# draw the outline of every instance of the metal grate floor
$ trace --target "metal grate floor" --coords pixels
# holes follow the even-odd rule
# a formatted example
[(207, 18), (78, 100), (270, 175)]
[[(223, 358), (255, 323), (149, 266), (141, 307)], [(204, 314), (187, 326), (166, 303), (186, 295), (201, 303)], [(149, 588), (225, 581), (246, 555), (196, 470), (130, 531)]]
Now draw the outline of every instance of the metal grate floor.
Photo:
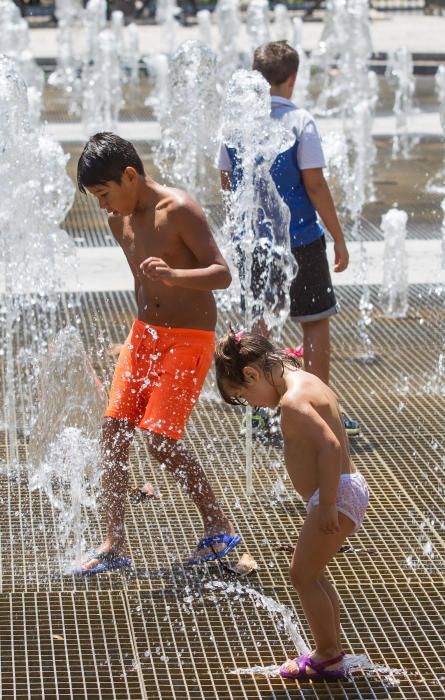
[[(289, 488), (285, 496), (277, 495), (276, 484), (284, 471), (278, 450), (255, 443), (254, 498), (246, 499), (242, 437), (239, 430), (240, 413), (217, 402), (211, 375), (189, 426), (186, 440), (203, 465), (243, 538), (242, 552), (248, 551), (259, 563), (258, 573), (239, 580), (217, 564), (185, 571), (179, 563), (201, 534), (197, 515), (180, 491), (150, 459), (140, 434), (131, 452), (131, 479), (134, 485), (150, 480), (157, 482), (163, 499), (128, 508), (127, 525), (130, 552), (138, 572), (127, 577), (118, 573), (79, 581), (64, 575), (58, 558), (57, 514), (40, 491), (29, 492), (24, 468), (19, 479), (0, 475), (0, 584), (1, 698), (75, 698), (250, 699), (374, 699), (387, 698), (440, 700), (445, 697), (444, 639), (445, 635), (444, 569), (445, 559), (443, 397), (426, 394), (424, 387), (434, 371), (442, 345), (443, 294), (423, 285), (410, 289), (410, 316), (393, 322), (379, 315), (374, 289), (375, 314), (371, 332), (379, 361), (369, 366), (355, 361), (358, 340), (355, 327), (360, 289), (349, 286), (337, 289), (343, 311), (333, 322), (333, 384), (341, 396), (345, 411), (363, 423), (363, 436), (352, 442), (354, 459), (370, 484), (371, 502), (364, 529), (350, 541), (355, 551), (338, 555), (329, 570), (343, 602), (342, 621), (348, 650), (367, 654), (374, 664), (403, 671), (392, 685), (385, 670), (355, 676), (352, 682), (301, 686), (272, 677), (232, 674), (232, 670), (278, 663), (294, 651), (280, 616), (274, 616), (259, 604), (258, 594), (269, 596), (292, 609), (296, 619), (303, 620), (300, 606), (288, 578), (289, 555), (279, 550), (280, 544), (295, 543), (305, 508)], [(57, 311), (58, 326), (76, 322), (100, 378), (109, 382), (114, 361), (102, 351), (106, 343), (122, 341), (135, 308), (130, 292), (82, 295), (77, 306), (63, 298)], [(100, 513), (88, 513), (89, 538), (94, 544), (103, 532)], [(27, 446), (20, 420), (21, 408), (30, 399), (19, 392), (19, 451), (26, 465)], [(287, 325), (284, 343), (296, 342), (299, 330)], [(7, 457), (4, 433), (0, 433), (0, 462)], [(219, 332), (228, 324), (228, 316), (220, 315)]]

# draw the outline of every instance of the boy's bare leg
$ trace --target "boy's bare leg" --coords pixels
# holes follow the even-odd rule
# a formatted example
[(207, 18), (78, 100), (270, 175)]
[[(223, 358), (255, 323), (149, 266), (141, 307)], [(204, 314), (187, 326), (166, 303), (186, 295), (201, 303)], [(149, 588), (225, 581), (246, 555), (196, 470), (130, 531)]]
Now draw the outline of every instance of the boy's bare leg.
[[(331, 598), (326, 586), (327, 580), (321, 580), (325, 566), (334, 556), (346, 538), (355, 529), (352, 521), (342, 513), (338, 514), (340, 531), (334, 534), (325, 534), (320, 529), (318, 521), (318, 505), (308, 515), (302, 528), (292, 561), (290, 571), (292, 581), (299, 595), (305, 615), (311, 629), (315, 643), (315, 649), (311, 655), (315, 662), (321, 662), (337, 656), (341, 653), (342, 648), (339, 636), (339, 616), (338, 605)], [(298, 670), (295, 662), (291, 661), (286, 666), (286, 670), (293, 672)], [(331, 671), (342, 664), (340, 662), (328, 667)]]
[[(205, 536), (221, 533), (232, 535), (236, 533), (231, 522), (223, 512), (218, 502), (204, 471), (196, 459), (192, 456), (183, 443), (155, 433), (149, 433), (149, 446), (150, 452), (160, 463), (164, 464), (168, 470), (184, 489), (187, 494), (193, 501), (199, 511), (203, 521)], [(201, 550), (193, 553), (192, 558), (210, 553), (206, 550)], [(215, 545), (215, 550), (220, 550), (224, 548), (225, 544)]]
[[(97, 549), (99, 553), (112, 552), (116, 554), (123, 554), (125, 543), (124, 516), (128, 485), (128, 454), (134, 431), (135, 426), (127, 421), (108, 417), (104, 420), (102, 432), (102, 454), (103, 464), (102, 487), (107, 533), (107, 537)], [(83, 564), (81, 568), (88, 569), (93, 568), (99, 564), (98, 558), (93, 558)]]
[(330, 338), (329, 317), (318, 321), (306, 322), (302, 322), (304, 351), (304, 369), (314, 374), (328, 385), (329, 383), (330, 353)]

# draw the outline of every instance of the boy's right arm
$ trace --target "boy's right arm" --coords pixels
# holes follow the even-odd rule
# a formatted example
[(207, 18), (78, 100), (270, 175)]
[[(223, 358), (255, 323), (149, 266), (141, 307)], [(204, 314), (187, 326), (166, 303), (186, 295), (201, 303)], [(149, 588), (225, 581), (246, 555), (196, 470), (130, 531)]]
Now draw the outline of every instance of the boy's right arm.
[(308, 196), (317, 211), (330, 234), (334, 240), (335, 261), (334, 266), (334, 272), (341, 272), (347, 268), (349, 261), (349, 255), (341, 226), (336, 211), (329, 187), (324, 177), (322, 168), (309, 168), (301, 170), (303, 183)]
[(220, 143), (220, 146), (218, 156), (216, 160), (215, 165), (220, 171), (220, 179), (221, 187), (224, 192), (229, 192), (232, 190), (231, 183), (231, 170), (232, 164), (226, 147), (224, 143)]
[(138, 302), (138, 294), (141, 284), (139, 276), (138, 271), (129, 259), (125, 250), (122, 244), (123, 223), (121, 217), (110, 214), (108, 217), (108, 223), (113, 236), (122, 249), (124, 253), (134, 278), (134, 288), (136, 303)]
[(304, 125), (300, 136), (297, 153), (297, 160), (306, 193), (320, 216), (324, 224), (334, 240), (335, 259), (334, 272), (341, 272), (348, 266), (349, 256), (343, 233), (329, 188), (323, 174), (323, 169), (326, 165), (320, 138), (313, 118), (303, 110), (302, 116)]

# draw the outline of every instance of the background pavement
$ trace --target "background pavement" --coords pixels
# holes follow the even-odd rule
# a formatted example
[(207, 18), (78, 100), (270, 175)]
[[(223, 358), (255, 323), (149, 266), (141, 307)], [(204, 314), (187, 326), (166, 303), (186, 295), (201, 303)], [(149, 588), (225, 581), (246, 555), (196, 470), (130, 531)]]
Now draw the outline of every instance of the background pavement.
[[(439, 16), (425, 16), (416, 14), (404, 16), (372, 12), (371, 31), (374, 53), (386, 52), (405, 45), (411, 52), (416, 53), (436, 54), (441, 53), (445, 55), (445, 17)], [(52, 27), (46, 28), (32, 28), (31, 33), (32, 50), (34, 57), (39, 59), (54, 58), (57, 54), (57, 29)], [(163, 28), (158, 25), (137, 25), (140, 42), (140, 50), (142, 54), (156, 53), (165, 50), (165, 44)], [(318, 45), (323, 27), (323, 22), (312, 21), (303, 23), (302, 42), (305, 50), (313, 50)], [(198, 25), (193, 25), (185, 27), (178, 25), (178, 43), (190, 39), (195, 39), (199, 37)], [(79, 46), (83, 40), (83, 33), (81, 29), (78, 36)], [(217, 34), (215, 29), (212, 38), (216, 46)], [(245, 32), (241, 32), (241, 43), (246, 40)]]

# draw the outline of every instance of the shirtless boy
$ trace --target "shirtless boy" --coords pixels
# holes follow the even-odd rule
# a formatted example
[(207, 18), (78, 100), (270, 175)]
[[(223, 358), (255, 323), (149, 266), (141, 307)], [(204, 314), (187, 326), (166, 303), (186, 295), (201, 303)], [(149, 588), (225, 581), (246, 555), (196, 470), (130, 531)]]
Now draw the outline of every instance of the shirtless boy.
[(104, 132), (92, 136), (85, 146), (78, 163), (77, 179), (80, 192), (89, 192), (97, 198), (100, 208), (107, 210), (110, 229), (124, 252), (134, 277), (138, 313), (117, 362), (102, 431), (103, 471), (102, 481), (107, 537), (77, 573), (90, 574), (126, 566), (124, 517), (128, 482), (128, 454), (135, 427), (145, 430), (151, 455), (165, 466), (194, 502), (203, 520), (204, 536), (187, 562), (191, 564), (218, 558), (228, 553), (241, 539), (222, 510), (202, 468), (181, 442), (186, 423), (197, 400), (213, 357), (216, 308), (212, 290), (229, 287), (231, 280), (229, 269), (214, 240), (201, 207), (184, 191), (159, 185), (145, 173), (142, 162), (133, 145), (115, 134)]

